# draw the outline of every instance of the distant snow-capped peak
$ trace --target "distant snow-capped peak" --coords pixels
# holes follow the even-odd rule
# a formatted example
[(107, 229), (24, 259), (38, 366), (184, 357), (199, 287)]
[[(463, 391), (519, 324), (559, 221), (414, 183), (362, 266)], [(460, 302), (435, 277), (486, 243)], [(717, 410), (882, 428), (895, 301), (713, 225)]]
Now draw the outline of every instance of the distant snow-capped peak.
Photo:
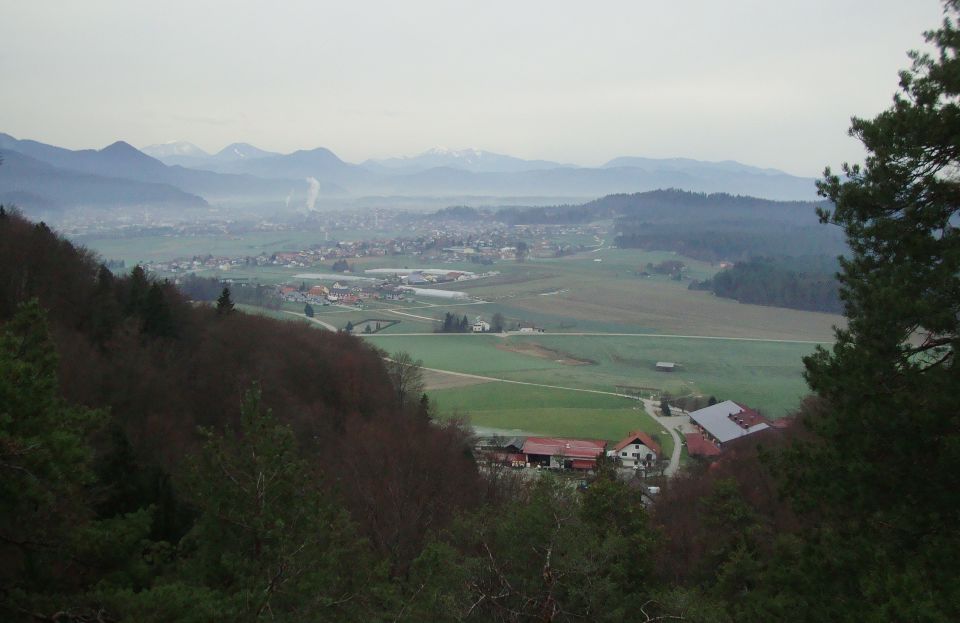
[[(474, 148), (470, 148), (459, 150), (454, 150), (444, 147), (435, 147), (424, 152), (419, 156), (442, 156), (463, 159), (473, 159), (483, 157), (487, 152), (482, 151)], [(420, 157), (415, 155), (413, 158)]]
[(159, 158), (175, 156), (195, 156), (202, 157), (210, 155), (195, 145), (187, 141), (178, 140), (146, 146), (140, 150), (151, 156)]

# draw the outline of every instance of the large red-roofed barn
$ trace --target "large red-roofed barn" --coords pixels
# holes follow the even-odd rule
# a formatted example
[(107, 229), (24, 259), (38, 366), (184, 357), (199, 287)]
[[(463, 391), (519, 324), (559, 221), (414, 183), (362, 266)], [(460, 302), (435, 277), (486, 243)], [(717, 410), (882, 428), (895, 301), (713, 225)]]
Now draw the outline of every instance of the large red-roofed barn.
[(606, 446), (605, 441), (538, 437), (528, 437), (524, 443), (523, 450), (529, 464), (553, 468), (592, 469), (596, 466), (597, 457), (604, 453)]

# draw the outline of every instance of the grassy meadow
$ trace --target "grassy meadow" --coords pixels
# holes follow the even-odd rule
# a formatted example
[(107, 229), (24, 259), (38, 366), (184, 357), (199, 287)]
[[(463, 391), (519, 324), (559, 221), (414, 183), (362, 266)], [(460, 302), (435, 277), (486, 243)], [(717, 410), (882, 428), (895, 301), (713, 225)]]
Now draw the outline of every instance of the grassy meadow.
[(651, 434), (668, 456), (672, 453), (673, 443), (670, 434), (646, 413), (639, 402), (631, 399), (571, 391), (492, 382), (475, 385), (430, 391), (430, 395), (442, 417), (466, 417), (472, 425), (529, 433), (617, 441), (633, 430), (642, 430)]
[[(612, 391), (619, 385), (656, 388), (676, 395), (699, 394), (743, 402), (773, 417), (783, 416), (796, 406), (807, 391), (802, 375), (802, 357), (814, 351), (814, 344), (644, 336), (603, 336), (549, 335), (500, 337), (487, 335), (433, 336), (380, 335), (367, 339), (388, 352), (406, 351), (423, 361), (426, 367), (557, 386)], [(654, 369), (656, 361), (672, 361), (681, 365), (674, 373), (659, 372)]]

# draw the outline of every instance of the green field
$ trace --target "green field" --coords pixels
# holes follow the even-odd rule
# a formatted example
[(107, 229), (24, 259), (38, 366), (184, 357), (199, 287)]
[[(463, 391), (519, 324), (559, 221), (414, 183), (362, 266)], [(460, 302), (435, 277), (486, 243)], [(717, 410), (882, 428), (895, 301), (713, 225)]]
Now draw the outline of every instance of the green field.
[(673, 449), (672, 437), (646, 413), (638, 402), (630, 399), (571, 391), (500, 383), (482, 384), (431, 391), (430, 395), (443, 417), (466, 416), (472, 425), (539, 434), (618, 441), (632, 430), (643, 430), (653, 435), (663, 448), (665, 456), (670, 456)]
[[(816, 343), (832, 340), (832, 325), (843, 325), (843, 318), (825, 314), (741, 304), (688, 288), (691, 279), (705, 279), (716, 273), (717, 266), (668, 253), (604, 247), (564, 258), (532, 258), (522, 263), (506, 261), (482, 269), (498, 271), (493, 277), (441, 286), (467, 293), (482, 303), (470, 305), (422, 296), (410, 301), (369, 301), (362, 310), (337, 306), (313, 306), (317, 320), (338, 328), (370, 318), (394, 319), (400, 322), (364, 339), (389, 352), (408, 351), (431, 368), (555, 386), (614, 392), (618, 386), (654, 388), (676, 395), (702, 395), (737, 400), (778, 418), (797, 406), (807, 389), (802, 377), (802, 357), (812, 352)], [(564, 435), (617, 439), (641, 416), (626, 399), (528, 386), (489, 383), (475, 386), (439, 389), (432, 392), (444, 416), (467, 411), (476, 425)], [(131, 261), (208, 253), (232, 256), (300, 249), (318, 241), (316, 232), (252, 233), (241, 238), (222, 236), (119, 238), (89, 239), (90, 246), (106, 256)], [(432, 334), (446, 313), (489, 320), (494, 313), (504, 314), (509, 329), (523, 320), (546, 328), (544, 335), (500, 337), (489, 335)], [(230, 277), (267, 284), (299, 283), (296, 273), (329, 272), (331, 267), (289, 268), (270, 266), (201, 271), (202, 276)], [(394, 255), (351, 259), (356, 271), (388, 267), (428, 267), (479, 271), (478, 265)], [(676, 281), (664, 275), (642, 275), (648, 265), (678, 258), (687, 265), (684, 280)], [(681, 365), (674, 374), (654, 371), (655, 361), (672, 361)], [(284, 304), (282, 310), (302, 315), (302, 305)], [(296, 315), (267, 311), (266, 315), (296, 321)], [(699, 339), (677, 335), (729, 338), (761, 338), (760, 342), (740, 339)], [(598, 245), (599, 240), (585, 235), (579, 242)], [(580, 335), (576, 333), (621, 333), (642, 335)]]
[[(659, 388), (675, 395), (698, 394), (743, 402), (773, 417), (780, 417), (796, 406), (807, 391), (802, 375), (802, 357), (812, 352), (815, 345), (760, 341), (726, 340), (632, 336), (546, 335), (503, 338), (487, 335), (389, 336), (383, 334), (366, 339), (389, 352), (406, 351), (423, 360), (426, 367), (557, 386), (612, 391), (619, 385)], [(682, 366), (674, 373), (656, 372), (654, 362), (666, 360), (678, 363)], [(537, 356), (505, 349), (528, 348), (533, 344), (541, 349)], [(556, 360), (564, 358), (590, 362), (578, 366)]]

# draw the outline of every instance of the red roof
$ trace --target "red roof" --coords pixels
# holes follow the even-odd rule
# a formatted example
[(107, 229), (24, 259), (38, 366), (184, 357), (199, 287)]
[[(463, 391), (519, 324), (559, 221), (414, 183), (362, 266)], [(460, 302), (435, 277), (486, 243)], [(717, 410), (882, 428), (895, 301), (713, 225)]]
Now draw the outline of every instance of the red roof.
[(748, 429), (757, 424), (764, 423), (769, 423), (766, 419), (754, 410), (744, 405), (734, 402), (743, 410), (734, 416), (735, 417), (742, 421), (741, 427)]
[(638, 441), (655, 452), (658, 457), (661, 456), (662, 452), (660, 446), (654, 441), (650, 435), (642, 431), (635, 431), (628, 433), (628, 436), (623, 439), (614, 446), (613, 450), (618, 452), (627, 446), (634, 444)]
[(700, 433), (689, 433), (685, 435), (687, 445), (688, 453), (693, 456), (716, 456), (720, 454), (720, 449), (712, 442), (705, 438)]
[(501, 452), (490, 452), (489, 457), (493, 460), (507, 463), (518, 462), (526, 462), (526, 456), (522, 454), (507, 453)]
[(539, 437), (528, 437), (524, 443), (523, 450), (524, 454), (531, 455), (562, 456), (573, 459), (594, 459), (599, 455), (603, 453), (607, 443), (602, 441)]

